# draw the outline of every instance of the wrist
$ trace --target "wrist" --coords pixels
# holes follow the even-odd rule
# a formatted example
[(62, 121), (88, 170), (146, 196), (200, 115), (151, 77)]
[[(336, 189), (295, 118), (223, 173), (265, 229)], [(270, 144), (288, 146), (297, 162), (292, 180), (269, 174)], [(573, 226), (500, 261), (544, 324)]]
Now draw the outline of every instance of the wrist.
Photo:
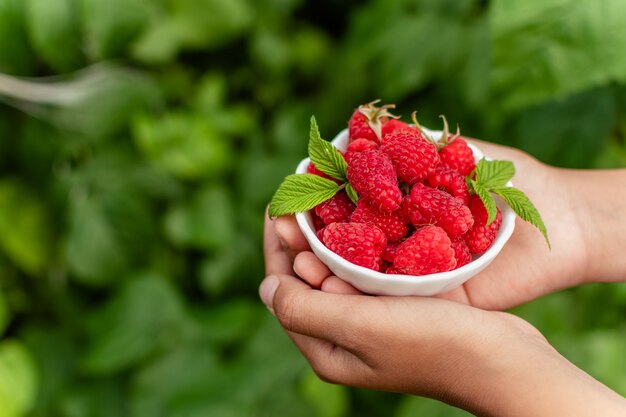
[(537, 334), (523, 337), (516, 333), (499, 338), (500, 343), (496, 346), (489, 359), (482, 363), (470, 385), (465, 403), (460, 406), (479, 416), (553, 416), (557, 415), (580, 416), (596, 415), (611, 416), (623, 415), (626, 410), (626, 401), (621, 397), (570, 363)]
[(626, 170), (568, 170), (562, 169), (560, 173), (569, 192), (570, 199), (583, 236), (585, 267), (580, 269), (583, 273), (579, 283), (600, 282), (617, 282), (626, 280), (626, 257), (622, 256), (622, 251), (626, 244), (626, 196), (623, 191), (626, 187)]

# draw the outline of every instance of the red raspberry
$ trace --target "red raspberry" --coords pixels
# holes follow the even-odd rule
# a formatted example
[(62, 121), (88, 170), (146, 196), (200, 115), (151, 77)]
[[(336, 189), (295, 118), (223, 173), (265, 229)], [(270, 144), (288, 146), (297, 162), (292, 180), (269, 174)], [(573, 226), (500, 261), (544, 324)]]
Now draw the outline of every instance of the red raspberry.
[(437, 225), (441, 227), (453, 238), (462, 235), (468, 231), (474, 222), (469, 208), (463, 204), (456, 198), (443, 191), (418, 183), (411, 190), (410, 197), (405, 204), (403, 212), (411, 213), (418, 211), (423, 218), (422, 223), (428, 223)]
[(469, 207), (474, 219), (474, 224), (463, 238), (465, 241), (471, 253), (479, 255), (485, 252), (491, 246), (502, 223), (502, 215), (498, 208), (495, 220), (488, 226), (486, 226), (488, 214), (483, 202), (476, 194), (470, 198)]
[(394, 260), (397, 253), (397, 250), (401, 243), (397, 242), (393, 243), (388, 243), (383, 254), (383, 260), (388, 262), (393, 263)]
[(403, 129), (387, 135), (381, 146), (381, 150), (390, 158), (396, 169), (399, 178), (403, 181), (409, 184), (413, 184), (427, 178), (437, 165), (439, 160), (436, 146), (425, 139), (421, 132), (415, 129)]
[(383, 124), (382, 129), (382, 137), (384, 141), (385, 136), (398, 130), (405, 129), (410, 129), (410, 126), (404, 122), (394, 119), (390, 119), (387, 123)]
[(386, 246), (386, 239), (384, 234), (380, 229), (373, 225), (358, 223), (334, 223), (329, 225), (324, 229), (322, 242), (331, 250), (350, 262), (370, 269), (378, 271), (382, 264), (382, 256)]
[(349, 142), (359, 139), (369, 139), (379, 144), (382, 134), (382, 125), (395, 116), (387, 110), (395, 107), (395, 105), (385, 105), (377, 108), (376, 104), (381, 100), (377, 100), (361, 106), (355, 110), (350, 119), (348, 124), (349, 128)]
[(463, 204), (467, 205), (469, 200), (469, 192), (466, 181), (464, 176), (457, 172), (446, 168), (438, 168), (431, 173), (427, 180), (429, 185), (447, 192), (460, 200)]
[(314, 208), (315, 213), (319, 216), (326, 225), (337, 222), (348, 222), (351, 215), (355, 208), (354, 204), (343, 190), (342, 190), (330, 199), (323, 202)]
[(406, 221), (400, 216), (398, 212), (382, 212), (370, 207), (364, 200), (359, 200), (356, 208), (350, 218), (350, 222), (373, 224), (382, 230), (385, 234), (389, 242), (395, 242), (405, 237), (408, 231), (408, 227)]
[(400, 213), (408, 223), (416, 226), (426, 224), (427, 222), (423, 217), (416, 206), (412, 203), (410, 195), (406, 195), (403, 199), (401, 204)]
[(393, 212), (399, 208), (402, 198), (402, 194), (398, 186), (396, 174), (394, 167), (388, 157), (379, 150), (365, 150), (351, 156), (347, 169), (347, 178), (352, 186), (363, 199), (379, 211)]
[(454, 250), (456, 262), (456, 268), (460, 268), (460, 267), (465, 265), (472, 261), (472, 257), (470, 251), (463, 238), (457, 238), (452, 241), (452, 249)]
[(464, 176), (468, 176), (475, 167), (476, 167), (473, 153), (464, 139), (457, 137), (439, 151), (440, 165), (446, 168), (457, 171)]
[(326, 174), (317, 168), (313, 162), (310, 162), (308, 166), (307, 167), (307, 173), (316, 175), (324, 178), (329, 179), (339, 184), (340, 182)]
[(351, 152), (355, 153), (370, 149), (376, 149), (380, 146), (377, 142), (367, 139), (357, 139), (350, 143), (347, 148), (345, 152)]
[(452, 270), (455, 268), (456, 262), (454, 251), (451, 246), (451, 240), (442, 228), (435, 226), (426, 226), (419, 229), (410, 237), (398, 246), (392, 268), (388, 269), (387, 273), (403, 274), (408, 275), (424, 275)]
[(379, 145), (377, 142), (372, 141), (368, 139), (357, 139), (349, 144), (344, 155), (345, 160), (348, 162), (353, 154), (366, 150), (373, 149), (378, 149)]
[(312, 221), (314, 228), (314, 230), (318, 231), (324, 228), (325, 224), (323, 220), (315, 213), (315, 210), (311, 210), (310, 213)]

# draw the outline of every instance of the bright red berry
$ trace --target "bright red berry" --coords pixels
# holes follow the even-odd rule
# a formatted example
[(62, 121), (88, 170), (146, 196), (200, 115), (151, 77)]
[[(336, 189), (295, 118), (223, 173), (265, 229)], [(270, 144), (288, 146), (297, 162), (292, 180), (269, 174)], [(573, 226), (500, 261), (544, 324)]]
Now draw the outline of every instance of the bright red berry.
[(362, 105), (357, 108), (352, 115), (348, 123), (349, 129), (349, 142), (359, 139), (369, 139), (379, 144), (382, 136), (382, 125), (386, 123), (391, 118), (397, 117), (388, 112), (396, 105), (384, 105), (380, 107), (375, 106), (380, 101), (378, 100)]
[(440, 161), (440, 165), (444, 167), (458, 172), (464, 176), (468, 176), (476, 166), (473, 153), (465, 140), (459, 137), (457, 137), (440, 150), (439, 155)]
[(384, 141), (385, 136), (398, 130), (405, 129), (410, 129), (410, 126), (406, 123), (399, 120), (394, 119), (390, 119), (387, 123), (383, 124), (382, 129), (382, 137)]
[(464, 239), (471, 253), (479, 255), (485, 252), (491, 246), (502, 223), (502, 215), (498, 208), (495, 220), (488, 226), (486, 225), (488, 218), (488, 214), (483, 202), (479, 197), (474, 195), (470, 198), (469, 207), (474, 219), (474, 224), (464, 237)]
[(330, 199), (323, 202), (314, 208), (315, 213), (319, 216), (326, 225), (337, 222), (348, 222), (351, 215), (355, 208), (355, 205), (343, 190), (336, 194)]
[(408, 223), (414, 225), (414, 226), (427, 224), (427, 222), (422, 215), (416, 206), (412, 203), (410, 194), (406, 196), (404, 196), (399, 211), (400, 213)]
[(472, 261), (472, 257), (469, 249), (462, 237), (453, 240), (451, 245), (453, 250), (454, 250), (456, 262), (456, 268), (460, 268), (460, 267), (465, 265)]
[(437, 225), (441, 227), (453, 238), (462, 235), (468, 231), (474, 222), (470, 209), (459, 201), (458, 199), (443, 191), (418, 183), (411, 190), (410, 197), (405, 204), (404, 211), (411, 213), (417, 211), (423, 218), (422, 223), (428, 223)]
[(377, 142), (367, 139), (357, 139), (350, 143), (347, 148), (346, 153), (352, 152), (354, 153), (359, 152), (370, 149), (376, 149), (380, 146)]
[(378, 228), (372, 225), (360, 223), (334, 223), (327, 226), (324, 230), (322, 236), (323, 243), (331, 250), (350, 262), (370, 269), (378, 271), (382, 264), (382, 257), (387, 243), (384, 233)]
[(397, 172), (398, 178), (409, 184), (414, 184), (427, 178), (437, 165), (439, 160), (436, 146), (425, 139), (421, 132), (415, 129), (402, 129), (394, 132), (386, 136), (381, 146), (381, 150), (392, 160)]
[(315, 230), (318, 231), (324, 228), (325, 224), (323, 220), (315, 213), (315, 210), (311, 210), (310, 213), (313, 224)]
[(457, 172), (449, 169), (440, 167), (431, 173), (427, 179), (427, 183), (434, 188), (437, 188), (447, 192), (460, 200), (463, 204), (467, 205), (469, 200), (469, 192), (466, 181), (464, 176)]
[(376, 226), (384, 232), (387, 238), (388, 242), (395, 242), (400, 240), (407, 234), (408, 230), (407, 222), (400, 215), (397, 211), (393, 212), (382, 212), (370, 206), (363, 200), (359, 200), (356, 208), (350, 218), (351, 222), (372, 224)]
[(393, 243), (388, 243), (383, 254), (383, 260), (388, 262), (393, 263), (394, 260), (397, 253), (397, 249), (398, 249), (401, 243), (397, 242)]
[(394, 167), (388, 157), (380, 151), (375, 149), (371, 150), (366, 150), (352, 155), (348, 162), (347, 173), (348, 180), (359, 196), (379, 211), (393, 212), (399, 208), (402, 198), (402, 194), (398, 186), (396, 174)]
[(426, 226), (419, 229), (410, 237), (398, 246), (392, 268), (388, 269), (387, 273), (403, 274), (408, 275), (424, 275), (452, 270), (455, 268), (456, 262), (454, 251), (451, 246), (451, 241), (447, 234), (442, 228), (435, 226)]

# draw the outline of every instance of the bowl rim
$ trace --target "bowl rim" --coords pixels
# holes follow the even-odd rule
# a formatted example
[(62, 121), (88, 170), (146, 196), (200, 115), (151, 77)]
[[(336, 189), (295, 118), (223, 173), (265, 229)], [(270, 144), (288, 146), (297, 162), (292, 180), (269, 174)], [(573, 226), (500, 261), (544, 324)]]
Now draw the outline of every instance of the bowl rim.
[[(419, 281), (422, 285), (428, 282), (438, 283), (455, 278), (460, 275), (481, 269), (495, 258), (510, 238), (515, 228), (515, 213), (508, 205), (501, 203), (497, 205), (502, 213), (502, 224), (494, 241), (488, 250), (464, 266), (448, 271), (425, 275), (416, 276), (412, 275), (392, 274), (377, 271), (349, 262), (325, 246), (318, 237), (312, 226), (309, 211), (296, 213), (296, 219), (299, 226), (309, 243), (326, 256), (361, 274), (367, 275), (370, 279), (383, 280), (390, 284), (395, 282), (403, 283)], [(297, 165), (296, 174), (306, 173), (311, 158), (306, 157)], [(336, 147), (340, 148), (337, 143), (347, 138), (348, 129), (344, 129), (335, 136), (332, 142)], [(488, 158), (475, 144), (467, 143), (473, 152), (476, 159)], [(429, 133), (436, 137), (441, 137), (442, 131), (423, 128)], [(512, 186), (511, 180), (505, 185)], [(500, 198), (495, 197), (499, 203)]]

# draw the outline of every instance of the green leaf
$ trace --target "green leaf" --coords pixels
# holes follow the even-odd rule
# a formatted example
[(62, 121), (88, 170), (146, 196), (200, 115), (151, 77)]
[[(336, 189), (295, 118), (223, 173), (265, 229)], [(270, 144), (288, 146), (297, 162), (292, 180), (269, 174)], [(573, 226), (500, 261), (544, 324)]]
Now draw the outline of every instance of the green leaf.
[(31, 354), (21, 342), (14, 340), (8, 340), (0, 343), (0, 405), (0, 417), (20, 417), (26, 415), (34, 403), (37, 392), (37, 386), (38, 382), (36, 366)]
[(332, 144), (326, 141), (321, 138), (318, 126), (314, 116), (312, 116), (311, 121), (309, 145), (308, 150), (310, 158), (317, 168), (328, 175), (338, 180), (345, 182), (347, 166), (345, 159)]
[(475, 170), (476, 176), (476, 181), (483, 187), (488, 190), (493, 187), (504, 186), (515, 175), (515, 167), (511, 161), (501, 160), (487, 160), (483, 158), (479, 162)]
[(348, 196), (354, 204), (357, 204), (358, 202), (359, 197), (357, 193), (354, 189), (351, 184), (348, 183), (346, 186), (345, 190)]
[(287, 176), (274, 195), (270, 204), (269, 211), (269, 215), (273, 217), (300, 212), (306, 211), (329, 199), (335, 195), (339, 189), (338, 185), (333, 181), (311, 174), (294, 174)]
[(472, 180), (471, 183), (474, 191), (484, 203), (486, 209), (488, 214), (487, 225), (490, 225), (494, 220), (497, 214), (497, 210), (496, 203), (494, 198), (488, 190), (479, 183)]
[[(499, 0), (491, 3), (489, 16), (492, 59), (491, 85), (495, 100), (504, 110), (515, 110), (585, 90), (596, 86), (622, 82), (626, 79), (626, 55), (615, 52), (626, 49), (626, 32), (621, 30), (626, 12), (626, 2), (619, 0), (558, 0), (554, 1), (534, 0)], [(526, 62), (521, 67), (517, 62)], [(585, 68), (595, 68), (586, 72)]]
[(37, 53), (45, 62), (58, 71), (65, 72), (75, 69), (82, 64), (81, 43), (80, 29), (73, 0), (26, 0), (26, 21), (30, 41)]
[(51, 224), (46, 208), (43, 204), (41, 196), (18, 180), (6, 179), (0, 181), (0, 248), (12, 262), (28, 273), (35, 274), (42, 272), (47, 265), (52, 253), (52, 237)]
[(539, 212), (527, 196), (521, 191), (512, 187), (497, 187), (491, 190), (504, 199), (507, 203), (515, 212), (519, 217), (537, 227), (543, 235), (549, 248), (551, 248), (550, 242), (547, 234), (547, 230)]

